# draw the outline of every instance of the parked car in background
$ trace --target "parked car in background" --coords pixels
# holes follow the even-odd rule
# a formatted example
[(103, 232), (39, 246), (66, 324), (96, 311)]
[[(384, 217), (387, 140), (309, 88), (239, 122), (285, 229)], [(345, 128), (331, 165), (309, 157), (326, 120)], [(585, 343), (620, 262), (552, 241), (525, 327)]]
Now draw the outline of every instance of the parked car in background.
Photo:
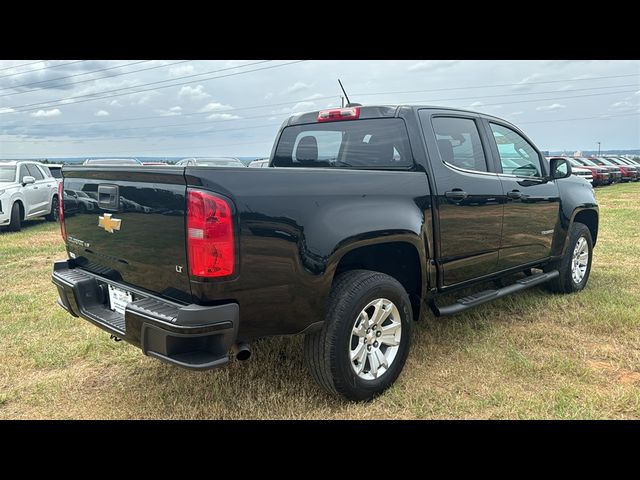
[(611, 182), (611, 176), (606, 168), (600, 167), (594, 163), (591, 162), (587, 163), (583, 160), (579, 160), (576, 158), (568, 157), (572, 168), (584, 168), (590, 171), (592, 179), (591, 184), (595, 187), (602, 185), (609, 185)]
[(167, 166), (169, 165), (165, 162), (151, 161), (146, 161), (141, 163), (145, 166)]
[(46, 216), (47, 220), (54, 221), (58, 220), (58, 182), (42, 165), (35, 161), (23, 160), (15, 161), (0, 161), (0, 226), (8, 226), (10, 231), (19, 231), (23, 221), (37, 217)]
[(246, 166), (240, 159), (233, 157), (193, 157), (189, 158), (185, 158), (175, 163), (180, 166), (207, 166), (239, 168), (239, 167), (246, 168)]
[(623, 163), (610, 158), (604, 157), (595, 157), (599, 160), (605, 164), (611, 166), (616, 167), (620, 170), (621, 174), (620, 182), (628, 182), (634, 180), (636, 175), (636, 169)]
[(142, 165), (142, 162), (134, 158), (96, 158), (94, 159), (86, 159), (83, 163), (83, 165), (100, 166), (131, 165), (131, 166), (138, 165)]
[(622, 173), (621, 168), (607, 161), (605, 161), (600, 157), (590, 157), (587, 159), (599, 166), (606, 168), (609, 172), (612, 178), (612, 183), (619, 183), (622, 179)]
[(631, 170), (632, 173), (634, 173), (634, 178), (633, 176), (632, 181), (636, 181), (640, 180), (640, 166), (623, 157), (615, 156), (607, 156), (606, 158), (623, 168), (627, 170)]
[(572, 168), (572, 175), (574, 175), (583, 178), (587, 181), (593, 186), (593, 176), (591, 171), (578, 164), (572, 157), (564, 156), (554, 156), (552, 157), (544, 157), (549, 161), (553, 158), (561, 158), (567, 160), (571, 164)]
[(253, 168), (264, 168), (269, 167), (269, 158), (266, 158), (262, 159), (257, 159), (249, 163), (248, 167)]

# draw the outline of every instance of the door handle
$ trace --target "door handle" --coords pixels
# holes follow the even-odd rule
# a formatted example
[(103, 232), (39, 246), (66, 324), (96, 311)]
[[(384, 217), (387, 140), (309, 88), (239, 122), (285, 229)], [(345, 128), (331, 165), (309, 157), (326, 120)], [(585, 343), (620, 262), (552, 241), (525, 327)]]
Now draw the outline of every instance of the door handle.
[(522, 197), (522, 193), (521, 192), (517, 190), (514, 190), (507, 193), (507, 197), (511, 198), (512, 199), (519, 199)]
[(445, 197), (450, 198), (454, 200), (462, 200), (468, 197), (468, 196), (467, 192), (457, 188), (454, 189), (450, 191), (445, 191)]
[(33, 189), (36, 190), (40, 187), (37, 186), (34, 186)]

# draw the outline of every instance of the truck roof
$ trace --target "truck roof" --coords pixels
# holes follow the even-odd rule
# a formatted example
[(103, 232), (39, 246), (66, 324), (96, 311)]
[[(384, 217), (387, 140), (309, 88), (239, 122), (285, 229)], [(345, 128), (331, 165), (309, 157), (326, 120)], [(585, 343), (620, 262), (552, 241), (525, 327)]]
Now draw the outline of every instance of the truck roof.
[[(365, 105), (359, 106), (360, 110), (359, 119), (365, 119), (389, 117), (397, 117), (399, 113), (402, 109), (413, 110), (427, 109), (432, 110), (443, 110), (481, 116), (488, 119), (493, 119), (517, 127), (504, 119), (491, 115), (467, 109), (433, 105), (393, 104), (387, 105)], [(325, 109), (295, 114), (290, 117), (284, 122), (283, 126), (304, 124), (309, 123), (316, 123), (319, 112), (329, 110), (339, 110), (339, 107)], [(351, 107), (342, 107), (346, 109)]]

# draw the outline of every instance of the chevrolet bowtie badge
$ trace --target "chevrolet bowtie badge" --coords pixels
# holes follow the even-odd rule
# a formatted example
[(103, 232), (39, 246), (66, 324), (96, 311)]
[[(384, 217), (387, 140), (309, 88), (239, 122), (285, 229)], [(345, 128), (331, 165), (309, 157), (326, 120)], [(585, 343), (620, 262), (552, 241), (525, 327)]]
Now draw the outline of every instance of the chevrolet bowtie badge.
[(99, 216), (98, 226), (102, 228), (107, 232), (114, 233), (114, 230), (120, 230), (121, 226), (121, 219), (112, 218), (112, 215), (105, 213), (104, 216)]

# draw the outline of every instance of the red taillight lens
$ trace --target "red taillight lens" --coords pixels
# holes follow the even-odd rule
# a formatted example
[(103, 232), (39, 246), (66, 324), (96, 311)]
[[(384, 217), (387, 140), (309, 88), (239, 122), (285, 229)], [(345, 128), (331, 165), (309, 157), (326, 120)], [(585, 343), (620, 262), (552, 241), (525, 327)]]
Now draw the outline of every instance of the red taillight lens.
[(64, 207), (63, 186), (63, 182), (60, 182), (58, 186), (58, 199), (59, 219), (61, 234), (64, 241), (66, 242), (67, 238), (66, 230), (64, 220)]
[(347, 120), (351, 120), (358, 119), (360, 114), (360, 107), (351, 107), (349, 108), (345, 108), (326, 110), (320, 111), (318, 114), (317, 121), (320, 122), (336, 121)]
[(235, 258), (235, 249), (232, 212), (228, 201), (216, 195), (204, 191), (188, 189), (187, 200), (187, 246), (190, 275), (201, 277), (219, 277), (228, 276), (234, 274)]

